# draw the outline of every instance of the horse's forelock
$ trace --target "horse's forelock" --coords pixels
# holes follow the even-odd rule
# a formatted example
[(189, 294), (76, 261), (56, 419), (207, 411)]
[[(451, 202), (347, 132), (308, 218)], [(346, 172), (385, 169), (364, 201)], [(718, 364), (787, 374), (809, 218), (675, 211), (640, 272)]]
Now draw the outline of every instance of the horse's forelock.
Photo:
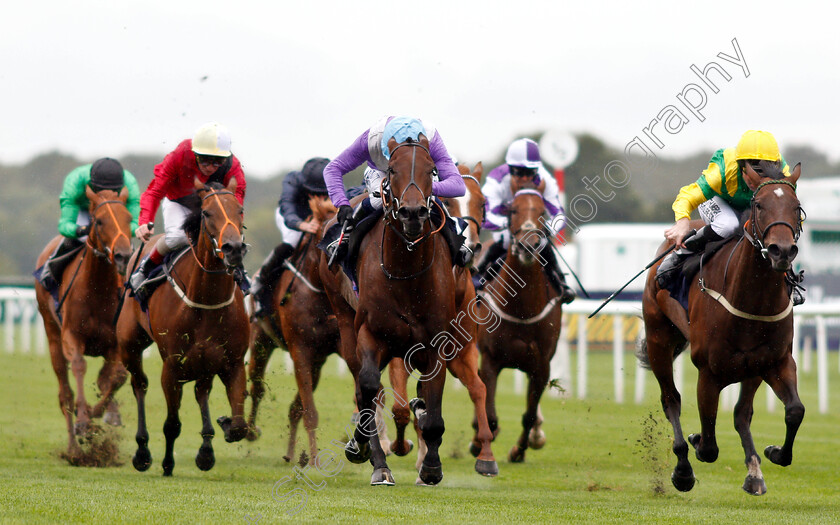
[(763, 178), (769, 178), (775, 180), (780, 180), (785, 177), (780, 163), (766, 160), (762, 160), (758, 162), (759, 170), (759, 175)]

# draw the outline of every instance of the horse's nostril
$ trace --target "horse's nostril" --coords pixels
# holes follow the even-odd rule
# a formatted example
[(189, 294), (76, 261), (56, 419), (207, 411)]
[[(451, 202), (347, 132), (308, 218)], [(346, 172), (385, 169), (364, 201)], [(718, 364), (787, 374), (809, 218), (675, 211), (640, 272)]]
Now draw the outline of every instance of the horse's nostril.
[(793, 245), (790, 250), (789, 253), (789, 258), (792, 260), (797, 256), (798, 252), (798, 247), (795, 245)]
[(778, 245), (773, 244), (767, 247), (767, 249), (770, 256), (776, 258), (780, 257), (781, 253), (781, 250)]
[(410, 215), (410, 213), (408, 209), (404, 207), (400, 207), (397, 212), (400, 218), (403, 219), (408, 219)]

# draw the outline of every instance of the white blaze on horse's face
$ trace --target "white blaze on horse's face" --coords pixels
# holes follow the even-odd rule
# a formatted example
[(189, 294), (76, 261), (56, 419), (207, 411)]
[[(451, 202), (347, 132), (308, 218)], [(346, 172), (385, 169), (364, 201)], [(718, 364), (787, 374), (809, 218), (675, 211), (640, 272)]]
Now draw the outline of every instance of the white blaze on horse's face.
[(784, 193), (780, 188), (778, 188), (774, 190), (774, 194), (778, 197), (780, 198), (783, 197)]

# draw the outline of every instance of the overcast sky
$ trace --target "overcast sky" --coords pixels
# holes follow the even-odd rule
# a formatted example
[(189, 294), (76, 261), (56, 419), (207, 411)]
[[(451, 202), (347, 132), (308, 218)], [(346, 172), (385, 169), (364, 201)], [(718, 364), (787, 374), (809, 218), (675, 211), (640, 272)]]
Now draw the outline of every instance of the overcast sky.
[[(840, 37), (837, 6), (828, 2), (597, 2), (461, 0), (436, 1), (296, 0), (222, 2), (208, 0), (80, 1), (30, 1), (4, 5), (0, 35), (0, 163), (19, 163), (53, 148), (86, 159), (136, 152), (163, 155), (205, 122), (216, 120), (231, 128), (234, 151), (250, 175), (264, 176), (301, 164), (311, 156), (334, 157), (382, 114), (419, 116), (436, 124), (451, 153), (467, 163), (498, 156), (517, 135), (548, 129), (593, 132), (618, 148), (641, 136), (658, 156), (673, 156), (735, 144), (743, 130), (754, 128), (772, 130), (781, 146), (808, 143), (840, 159)], [(717, 62), (732, 79), (709, 72), (718, 94), (689, 70), (692, 64), (703, 70), (709, 62)], [(676, 96), (688, 87), (686, 103), (700, 105), (700, 96), (689, 84), (699, 85), (706, 97), (702, 123)], [(642, 130), (661, 114), (677, 132), (668, 134), (663, 121), (651, 130), (663, 145), (659, 149)], [(750, 77), (742, 67), (717, 56), (720, 52), (737, 59), (736, 39)], [(660, 113), (670, 105), (680, 112)]]

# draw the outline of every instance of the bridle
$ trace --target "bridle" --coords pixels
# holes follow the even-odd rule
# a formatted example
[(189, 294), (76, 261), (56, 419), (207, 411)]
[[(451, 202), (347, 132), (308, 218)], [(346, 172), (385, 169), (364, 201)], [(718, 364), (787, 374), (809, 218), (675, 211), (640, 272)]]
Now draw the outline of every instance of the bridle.
[[(86, 242), (86, 244), (96, 256), (105, 258), (112, 264), (114, 264), (114, 257), (115, 245), (120, 237), (124, 237), (130, 246), (131, 242), (130, 238), (122, 229), (110, 204), (117, 204), (125, 207), (125, 203), (120, 200), (107, 200), (99, 203), (93, 210), (91, 219), (91, 231)], [(106, 208), (118, 230), (118, 234), (113, 238), (109, 246), (105, 246), (104, 249), (99, 249), (91, 243), (91, 238), (95, 236), (97, 244), (101, 245), (103, 244), (98, 232), (98, 226), (96, 214), (97, 210), (104, 205), (109, 205)]]
[(794, 236), (794, 244), (797, 242), (802, 231), (802, 223), (806, 214), (800, 204), (798, 208), (800, 215), (800, 222), (795, 226), (786, 221), (774, 221), (762, 229), (758, 222), (757, 205), (756, 196), (761, 188), (766, 186), (783, 184), (791, 187), (795, 195), (796, 187), (793, 183), (783, 179), (778, 180), (771, 180), (763, 182), (757, 186), (750, 201), (751, 213), (749, 224), (745, 227), (744, 234), (748, 241), (757, 249), (761, 252), (763, 258), (767, 258), (768, 251), (764, 244), (764, 240), (769, 230), (776, 225), (782, 225), (788, 227), (792, 232)]
[[(218, 195), (234, 195), (233, 192), (226, 190), (216, 190), (202, 197), (202, 203), (211, 197), (214, 197), (225, 219), (225, 222), (218, 235), (218, 240), (210, 234), (207, 229), (204, 215), (202, 213), (201, 222), (201, 232), (208, 237), (211, 242), (214, 254), (220, 259), (224, 260), (224, 254), (221, 249), (221, 241), (226, 228), (230, 225), (235, 229), (244, 243), (244, 236), (241, 230), (229, 217)], [(212, 273), (230, 273), (233, 269), (228, 269), (217, 271), (207, 269), (198, 258), (195, 252), (195, 247), (190, 243), (191, 250), (196, 261), (205, 272)]]
[[(391, 180), (394, 170), (389, 166), (380, 184), (380, 194), (382, 198), (385, 215), (385, 221), (388, 225), (404, 243), (408, 251), (412, 251), (420, 244), (442, 229), (445, 224), (446, 213), (432, 195), (426, 196), (416, 181), (415, 177), (416, 157), (416, 149), (413, 149), (412, 156), (410, 180), (398, 198), (391, 191)], [(440, 226), (436, 229), (431, 229), (416, 240), (410, 240), (395, 226), (393, 221), (399, 221), (397, 213), (401, 206), (400, 201), (412, 185), (425, 197), (426, 209), (431, 217), (432, 203), (440, 209), (442, 220)], [(421, 149), (430, 155), (429, 150), (419, 142), (407, 141), (396, 146), (391, 152), (391, 157), (400, 147), (409, 146)]]
[[(466, 216), (461, 216), (460, 218), (467, 221), (473, 222), (476, 226), (478, 234), (481, 234), (482, 226), (486, 218), (486, 206), (481, 206), (482, 215), (480, 220), (468, 215)], [(479, 180), (473, 176), (468, 174), (463, 174), (462, 178), (471, 180), (475, 182), (480, 188), (481, 184)]]
[[(539, 231), (543, 228), (538, 227), (533, 221), (527, 220), (521, 224), (519, 228), (510, 231), (511, 241), (511, 245), (514, 245), (514, 240), (522, 231), (531, 232)], [(528, 188), (517, 191), (514, 195), (514, 199), (521, 194), (532, 194), (538, 196), (541, 200), (544, 196), (536, 190)], [(540, 252), (544, 249), (547, 236), (543, 236), (539, 246), (535, 249)], [(511, 201), (511, 207), (507, 213), (509, 229), (511, 225), (511, 218), (513, 201)]]

